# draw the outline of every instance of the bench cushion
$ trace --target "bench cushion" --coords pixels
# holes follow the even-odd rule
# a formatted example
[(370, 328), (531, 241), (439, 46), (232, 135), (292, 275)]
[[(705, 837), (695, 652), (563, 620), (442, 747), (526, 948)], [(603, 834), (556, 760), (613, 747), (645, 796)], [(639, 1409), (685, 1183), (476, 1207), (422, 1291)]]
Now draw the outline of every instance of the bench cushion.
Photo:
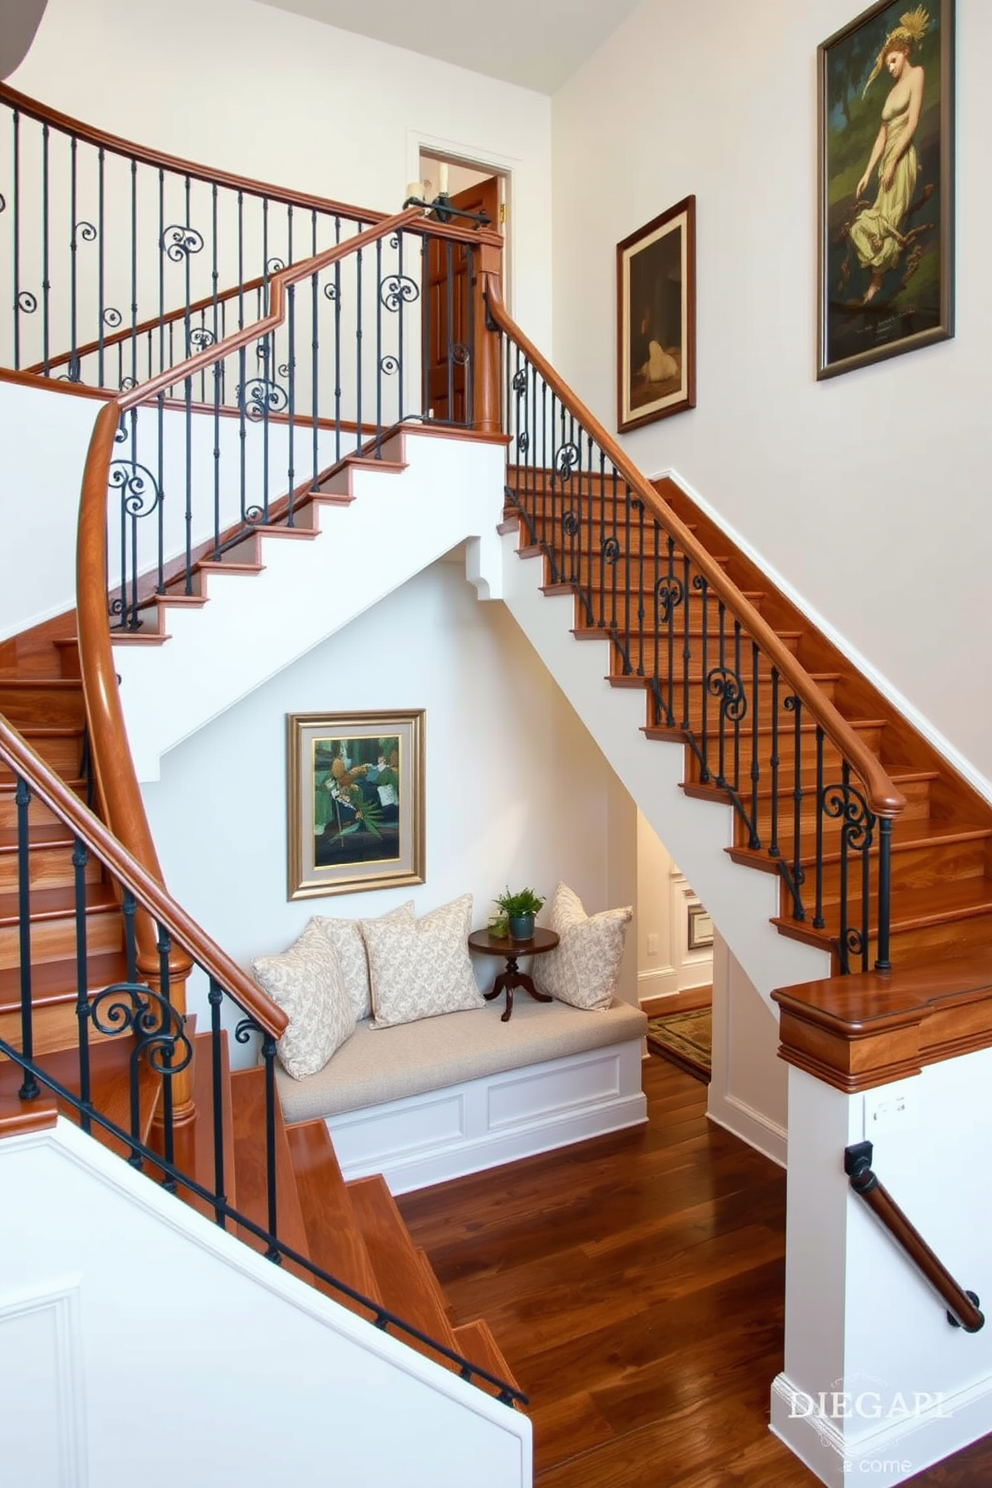
[(276, 1080), (285, 1120), (298, 1121), (361, 1109), (528, 1065), (644, 1037), (648, 1021), (642, 1010), (616, 1000), (609, 1009), (593, 1013), (557, 1002), (542, 1004), (521, 996), (508, 1023), (501, 1023), (502, 999), (477, 1010), (451, 1013), (386, 1029), (374, 1029), (360, 1022), (355, 1033), (322, 1070), (300, 1081), (291, 1080), (276, 1063)]

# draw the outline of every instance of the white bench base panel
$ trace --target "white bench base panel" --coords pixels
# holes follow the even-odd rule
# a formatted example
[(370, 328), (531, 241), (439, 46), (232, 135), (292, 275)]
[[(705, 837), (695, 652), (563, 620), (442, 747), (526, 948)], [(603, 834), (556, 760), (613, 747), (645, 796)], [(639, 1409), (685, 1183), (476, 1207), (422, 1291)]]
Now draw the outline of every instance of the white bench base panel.
[(601, 1047), (325, 1118), (345, 1180), (381, 1173), (395, 1195), (645, 1122), (647, 1104), (641, 1088), (642, 1042), (638, 1039)]

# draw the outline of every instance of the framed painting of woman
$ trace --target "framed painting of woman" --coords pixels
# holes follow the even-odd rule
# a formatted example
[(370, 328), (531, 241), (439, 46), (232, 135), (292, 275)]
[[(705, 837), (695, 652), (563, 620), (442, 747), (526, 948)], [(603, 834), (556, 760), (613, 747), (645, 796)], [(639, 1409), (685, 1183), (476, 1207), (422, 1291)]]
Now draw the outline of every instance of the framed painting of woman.
[(825, 378), (953, 336), (953, 174), (954, 0), (931, 0), (914, 6), (905, 0), (882, 0), (818, 47), (820, 159), (818, 378)]

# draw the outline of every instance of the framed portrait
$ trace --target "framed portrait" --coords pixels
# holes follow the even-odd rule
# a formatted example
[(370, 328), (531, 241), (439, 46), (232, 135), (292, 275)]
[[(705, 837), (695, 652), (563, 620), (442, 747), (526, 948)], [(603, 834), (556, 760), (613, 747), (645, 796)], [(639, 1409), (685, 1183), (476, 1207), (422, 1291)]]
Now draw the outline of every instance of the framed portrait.
[(695, 197), (690, 195), (617, 245), (618, 337), (617, 364), (618, 395), (618, 429), (622, 433), (695, 406)]
[(714, 943), (713, 923), (705, 908), (698, 902), (687, 906), (687, 950), (692, 951), (712, 948)]
[(288, 840), (288, 894), (293, 899), (421, 883), (425, 874), (424, 759), (425, 715), (423, 711), (287, 715)]
[(864, 12), (818, 48), (819, 104), (819, 282), (818, 379), (828, 377), (953, 336), (953, 270), (954, 0), (885, 1)]

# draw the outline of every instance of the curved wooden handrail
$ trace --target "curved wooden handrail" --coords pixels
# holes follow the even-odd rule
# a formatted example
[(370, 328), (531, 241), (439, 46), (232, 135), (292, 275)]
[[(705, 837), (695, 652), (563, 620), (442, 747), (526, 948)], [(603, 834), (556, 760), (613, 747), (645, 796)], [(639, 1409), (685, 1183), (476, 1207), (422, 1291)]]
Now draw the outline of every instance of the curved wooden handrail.
[(39, 798), (134, 896), (138, 904), (162, 926), (267, 1032), (277, 1039), (288, 1025), (288, 1016), (262, 992), (256, 983), (190, 918), (134, 856), (121, 845), (94, 813), (78, 799), (7, 721), (0, 716), (0, 757), (26, 782), (32, 793)]
[(845, 1149), (845, 1168), (852, 1190), (859, 1195), (907, 1254), (947, 1306), (949, 1318), (969, 1333), (976, 1333), (984, 1327), (985, 1319), (976, 1298), (962, 1288), (936, 1255), (872, 1170), (872, 1143), (866, 1141)]
[(867, 747), (766, 622), (630, 460), (619, 445), (514, 322), (503, 305), (498, 276), (485, 273), (485, 290), (493, 322), (523, 351), (562, 404), (594, 438), (629, 487), (705, 577), (711, 589), (758, 644), (828, 737), (864, 783), (869, 807), (878, 817), (895, 818), (907, 804), (876, 757)]
[(0, 83), (0, 103), (5, 103), (19, 112), (63, 133), (67, 133), (106, 151), (161, 169), (175, 172), (211, 185), (215, 184), (274, 201), (356, 221), (373, 223), (385, 220), (388, 214), (363, 209), (303, 192), (296, 192), (204, 166), (166, 153), (152, 150), (93, 127), (40, 103), (6, 84)]

